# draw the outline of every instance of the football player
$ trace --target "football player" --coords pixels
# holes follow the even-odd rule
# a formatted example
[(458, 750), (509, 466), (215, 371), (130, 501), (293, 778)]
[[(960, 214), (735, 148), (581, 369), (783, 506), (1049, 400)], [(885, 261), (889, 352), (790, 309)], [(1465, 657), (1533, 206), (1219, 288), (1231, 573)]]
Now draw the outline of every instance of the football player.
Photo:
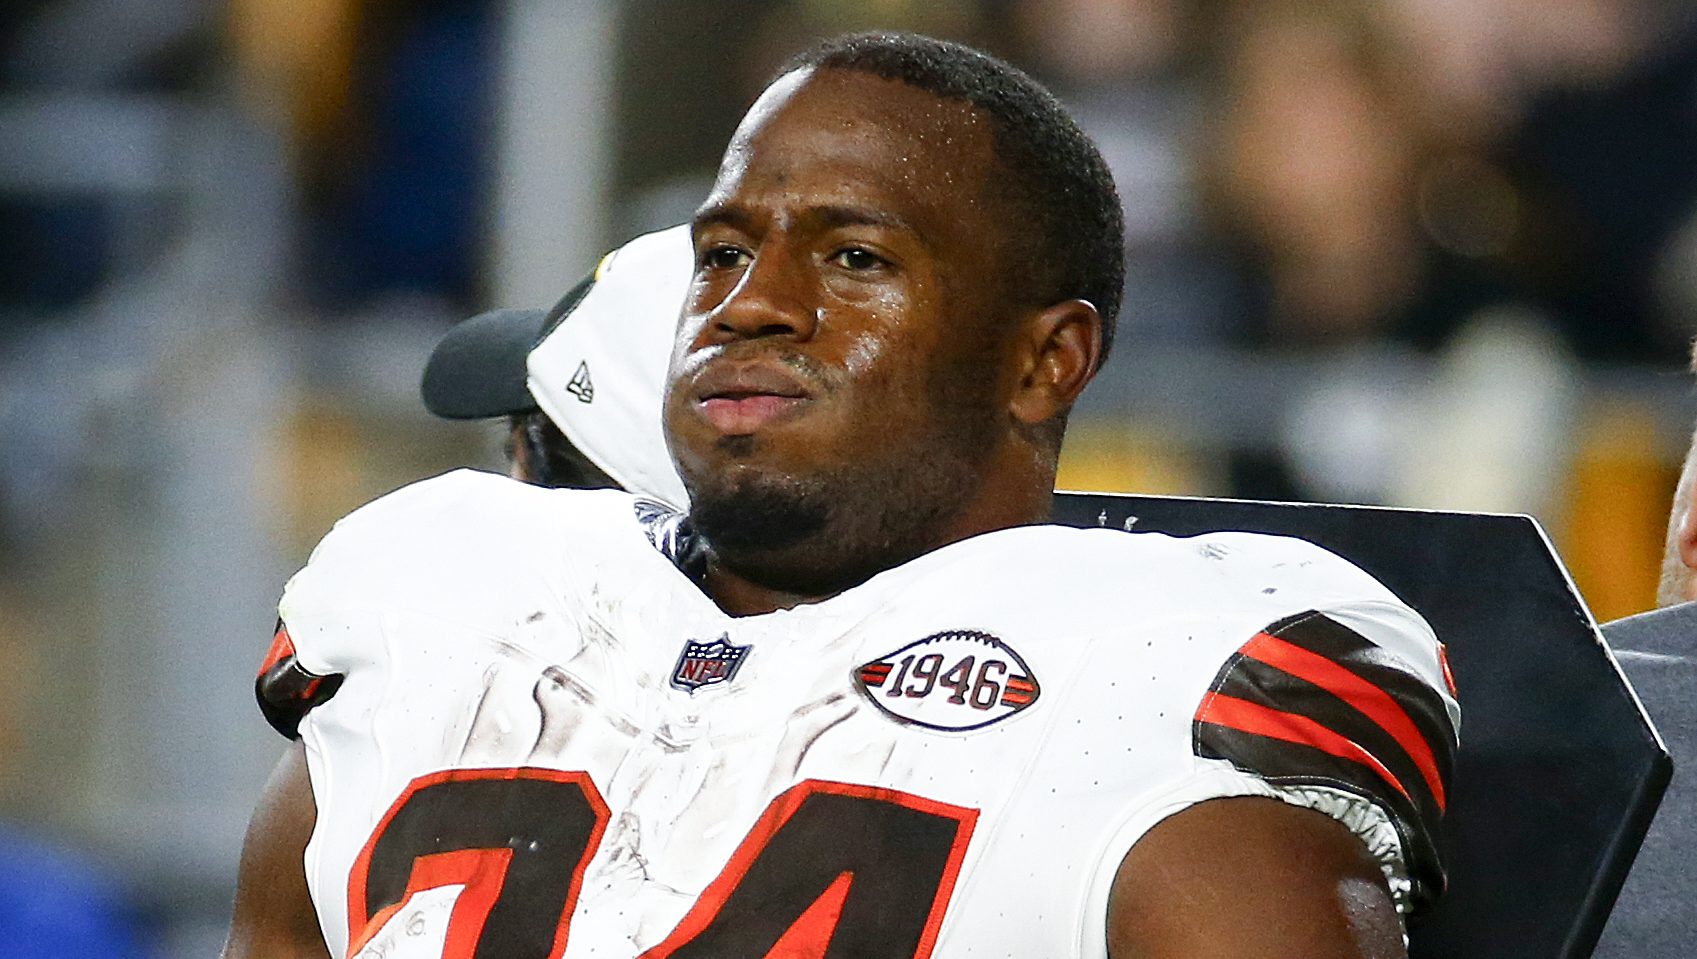
[(343, 519), (289, 584), (261, 686), (268, 716), (297, 746), (254, 816), (227, 956), (455, 957), (1379, 957), (1403, 954), (1401, 915), (1428, 906), (1444, 883), (1435, 834), (1444, 807), (1459, 715), (1437, 641), (1421, 618), (1361, 570), (1305, 542), (1237, 533), (1188, 538), (1044, 526), (1066, 414), (1106, 353), (1122, 287), (1120, 204), (1098, 152), (1048, 93), (1013, 68), (964, 47), (901, 34), (844, 37), (798, 58), (750, 108), (691, 227), (695, 256), (664, 403), (664, 431), (690, 499), (685, 513), (627, 493), (545, 490), (466, 471), (415, 484)]

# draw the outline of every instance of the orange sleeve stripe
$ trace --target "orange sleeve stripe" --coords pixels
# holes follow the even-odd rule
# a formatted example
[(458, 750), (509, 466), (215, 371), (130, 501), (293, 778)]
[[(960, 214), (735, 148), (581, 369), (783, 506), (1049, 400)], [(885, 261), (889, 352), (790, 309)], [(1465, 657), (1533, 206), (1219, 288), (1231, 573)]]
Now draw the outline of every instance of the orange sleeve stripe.
[(1348, 703), (1376, 723), (1400, 745), (1414, 763), (1431, 791), (1440, 810), (1446, 809), (1446, 794), (1432, 748), (1403, 708), (1383, 689), (1324, 656), (1262, 632), (1242, 648), (1243, 654), (1322, 688)]
[(1366, 766), (1411, 802), (1412, 798), (1398, 778), (1377, 759), (1361, 746), (1302, 715), (1274, 710), (1256, 703), (1219, 693), (1210, 693), (1197, 713), (1197, 721), (1242, 732), (1315, 748), (1335, 757)]
[(296, 649), (285, 625), (279, 621), (273, 640), (257, 673), (262, 676), (268, 672), (281, 661), (296, 654)]

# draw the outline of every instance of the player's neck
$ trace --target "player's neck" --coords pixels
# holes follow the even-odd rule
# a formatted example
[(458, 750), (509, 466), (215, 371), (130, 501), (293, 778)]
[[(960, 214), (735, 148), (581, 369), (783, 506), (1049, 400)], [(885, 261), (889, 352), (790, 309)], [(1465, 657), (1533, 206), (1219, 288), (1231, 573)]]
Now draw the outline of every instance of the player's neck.
[(731, 616), (753, 616), (825, 600), (837, 594), (817, 595), (767, 587), (739, 574), (727, 567), (714, 556), (710, 555), (707, 561), (700, 586), (722, 611)]
[[(797, 588), (763, 583), (758, 575), (749, 575), (719, 556), (708, 542), (699, 579), (700, 589), (730, 616), (751, 616), (828, 600), (880, 573), (892, 569), (935, 550), (984, 533), (1047, 521), (1051, 509), (1053, 476), (1044, 484), (989, 483), (930, 538), (928, 545), (908, 555), (885, 562), (877, 568), (851, 567), (860, 570), (826, 586), (824, 581), (812, 588)], [(832, 538), (828, 529), (818, 537), (824, 543)]]

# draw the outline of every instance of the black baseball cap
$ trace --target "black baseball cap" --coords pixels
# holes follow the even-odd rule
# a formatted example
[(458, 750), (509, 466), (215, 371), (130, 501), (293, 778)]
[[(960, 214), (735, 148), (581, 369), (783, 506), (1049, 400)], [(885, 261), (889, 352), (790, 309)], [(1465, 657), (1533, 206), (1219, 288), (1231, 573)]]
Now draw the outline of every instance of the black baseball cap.
[(499, 310), (466, 319), (449, 331), (437, 345), (423, 373), (422, 394), (426, 407), (439, 416), (456, 419), (482, 419), (541, 411), (586, 458), (625, 489), (677, 506), (689, 502), (664, 440), (662, 405), (680, 310), (693, 278), (695, 255), (688, 225), (639, 236), (605, 256), (595, 270), (545, 313), (533, 310)]
[(553, 309), (500, 309), (478, 314), (455, 325), (438, 342), (425, 366), (421, 386), (422, 401), (432, 414), (449, 419), (483, 419), (535, 412), (541, 409), (527, 387), (527, 358), (532, 349), (581, 301), (593, 281), (587, 278), (567, 293)]

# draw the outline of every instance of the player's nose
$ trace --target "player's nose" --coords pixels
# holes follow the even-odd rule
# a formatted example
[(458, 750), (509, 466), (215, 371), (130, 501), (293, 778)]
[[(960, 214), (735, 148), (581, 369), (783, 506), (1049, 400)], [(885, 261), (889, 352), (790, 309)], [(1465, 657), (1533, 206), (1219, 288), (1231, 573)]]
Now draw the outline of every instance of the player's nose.
[(703, 333), (716, 342), (773, 337), (807, 340), (815, 334), (817, 322), (811, 275), (807, 267), (807, 251), (795, 249), (780, 239), (764, 243), (754, 254), (752, 261), (729, 295), (715, 309)]

